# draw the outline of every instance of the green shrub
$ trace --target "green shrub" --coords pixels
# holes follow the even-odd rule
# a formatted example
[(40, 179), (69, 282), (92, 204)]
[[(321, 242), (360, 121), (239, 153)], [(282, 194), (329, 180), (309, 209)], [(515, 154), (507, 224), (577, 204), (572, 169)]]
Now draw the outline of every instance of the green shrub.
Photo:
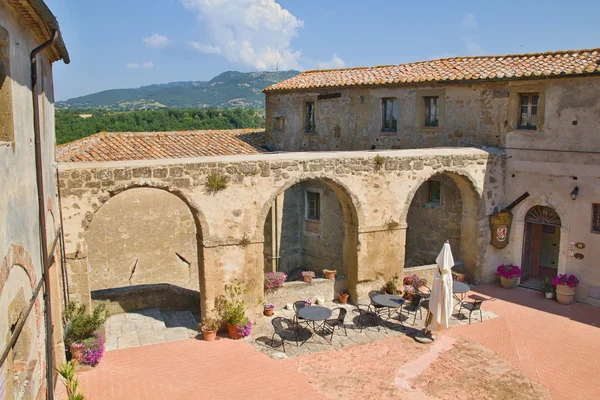
[(79, 342), (94, 336), (95, 332), (104, 324), (108, 316), (105, 305), (101, 304), (94, 308), (92, 314), (87, 313), (85, 305), (74, 302), (70, 302), (63, 313), (63, 321), (65, 328), (65, 342), (68, 344)]
[(227, 188), (229, 182), (229, 178), (221, 173), (213, 172), (207, 176), (205, 184), (205, 188), (207, 193), (214, 194), (218, 192)]
[(375, 164), (375, 168), (378, 170), (385, 164), (385, 158), (380, 155), (376, 155), (373, 160)]
[(239, 326), (245, 325), (248, 321), (248, 319), (245, 314), (248, 307), (248, 305), (246, 301), (241, 298), (249, 292), (246, 285), (238, 281), (235, 282), (235, 283), (224, 287), (225, 294), (216, 299), (216, 307), (224, 322), (234, 325)]
[(75, 368), (71, 361), (69, 361), (61, 367), (56, 370), (62, 376), (65, 381), (64, 384), (66, 388), (67, 392), (68, 400), (85, 400), (83, 394), (79, 393), (79, 382), (75, 375)]

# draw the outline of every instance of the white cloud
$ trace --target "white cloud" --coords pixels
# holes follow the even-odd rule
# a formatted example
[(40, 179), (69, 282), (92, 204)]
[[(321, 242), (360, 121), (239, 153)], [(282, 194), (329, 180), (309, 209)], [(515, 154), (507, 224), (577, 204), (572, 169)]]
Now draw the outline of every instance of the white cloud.
[(460, 26), (460, 28), (466, 31), (468, 31), (477, 30), (479, 26), (474, 14), (472, 13), (468, 13), (464, 18)]
[(151, 61), (147, 61), (149, 62), (135, 63), (128, 63), (126, 64), (126, 68), (131, 69), (137, 69), (141, 68), (145, 69), (152, 68), (154, 67), (154, 63)]
[(337, 54), (333, 54), (333, 55), (330, 61), (320, 61), (317, 63), (319, 68), (324, 69), (328, 69), (343, 68), (345, 67), (345, 63)]
[(164, 48), (168, 46), (169, 44), (169, 39), (165, 36), (161, 35), (157, 33), (155, 33), (149, 37), (147, 37), (143, 39), (143, 43), (148, 47), (159, 48)]
[(196, 14), (199, 21), (205, 30), (206, 36), (198, 41), (189, 41), (188, 46), (204, 53), (221, 55), (231, 62), (243, 64), (259, 70), (274, 68), (278, 64), (281, 69), (299, 68), (300, 51), (294, 51), (291, 44), (292, 39), (297, 35), (299, 29), (303, 27), (303, 21), (299, 20), (287, 10), (283, 8), (274, 0), (179, 0), (190, 11)]

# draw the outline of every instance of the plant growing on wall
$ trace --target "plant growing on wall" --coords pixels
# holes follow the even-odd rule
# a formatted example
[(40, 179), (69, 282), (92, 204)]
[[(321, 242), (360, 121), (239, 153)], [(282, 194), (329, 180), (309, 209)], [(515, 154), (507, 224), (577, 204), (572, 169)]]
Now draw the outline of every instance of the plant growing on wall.
[(389, 231), (396, 229), (400, 226), (400, 223), (392, 219), (391, 219), (385, 224), (385, 228)]
[(373, 160), (375, 164), (375, 169), (378, 170), (382, 168), (385, 163), (385, 158), (378, 154), (378, 155), (375, 156)]
[(205, 188), (208, 193), (213, 195), (220, 191), (225, 189), (228, 187), (229, 179), (226, 175), (218, 172), (212, 172), (207, 176), (205, 184)]

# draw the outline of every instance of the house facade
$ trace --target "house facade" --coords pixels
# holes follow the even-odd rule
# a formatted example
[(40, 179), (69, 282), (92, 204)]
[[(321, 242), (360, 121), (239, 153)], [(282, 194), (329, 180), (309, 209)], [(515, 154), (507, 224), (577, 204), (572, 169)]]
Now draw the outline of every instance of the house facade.
[[(528, 280), (535, 287), (542, 279), (564, 273), (577, 275), (581, 281), (576, 296), (579, 301), (600, 305), (600, 271), (594, 262), (600, 255), (600, 191), (598, 184), (600, 171), (600, 48), (536, 54), (455, 58), (400, 65), (334, 70), (308, 71), (266, 89), (267, 142), (278, 151), (343, 151), (445, 147), (495, 147), (505, 151), (504, 176), (504, 203), (495, 205), (498, 212), (526, 193), (527, 197), (512, 208), (512, 222), (501, 239), (509, 245), (491, 250), (496, 256), (493, 260), (523, 266), (523, 284)], [(462, 234), (461, 218), (475, 209), (460, 196), (461, 189), (447, 177), (435, 176), (419, 188), (412, 201), (407, 218), (405, 268), (417, 270), (433, 261), (442, 243), (448, 239), (459, 254), (466, 240), (475, 240)], [(489, 264), (485, 270), (496, 268)]]
[(60, 316), (64, 302), (60, 251), (59, 236), (60, 219), (54, 179), (54, 104), (52, 63), (61, 59), (68, 63), (69, 57), (61, 36), (57, 21), (42, 1), (13, 0), (0, 2), (0, 164), (2, 171), (0, 178), (0, 257), (2, 257), (0, 275), (0, 348), (3, 354), (0, 369), (0, 399), (31, 399), (52, 398), (54, 369), (64, 361), (63, 333)]

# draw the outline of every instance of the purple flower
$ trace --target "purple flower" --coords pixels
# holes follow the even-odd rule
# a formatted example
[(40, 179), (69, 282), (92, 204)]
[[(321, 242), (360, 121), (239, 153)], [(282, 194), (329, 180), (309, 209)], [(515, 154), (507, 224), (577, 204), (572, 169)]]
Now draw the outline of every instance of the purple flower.
[(265, 276), (264, 286), (267, 291), (273, 291), (283, 286), (287, 278), (287, 274), (280, 272), (268, 272)]
[(270, 303), (264, 303), (264, 309), (272, 309), (274, 308), (274, 304)]
[(571, 288), (575, 288), (579, 284), (579, 280), (576, 276), (572, 275), (560, 274), (552, 279), (552, 285), (556, 286), (561, 285), (565, 285)]
[(521, 277), (522, 273), (521, 269), (517, 266), (512, 264), (503, 264), (497, 267), (496, 276), (500, 276), (506, 279), (511, 279), (517, 277)]
[(103, 356), (105, 348), (104, 343), (105, 345), (104, 338), (98, 334), (79, 343), (72, 345), (75, 347), (83, 347), (82, 358), (82, 363), (92, 366), (96, 366), (99, 362)]
[(245, 325), (241, 325), (237, 327), (237, 331), (241, 338), (242, 337), (246, 337), (250, 335), (251, 331), (252, 325), (250, 321), (248, 321)]
[(312, 305), (312, 301), (308, 298), (303, 300), (306, 306), (310, 306)]

